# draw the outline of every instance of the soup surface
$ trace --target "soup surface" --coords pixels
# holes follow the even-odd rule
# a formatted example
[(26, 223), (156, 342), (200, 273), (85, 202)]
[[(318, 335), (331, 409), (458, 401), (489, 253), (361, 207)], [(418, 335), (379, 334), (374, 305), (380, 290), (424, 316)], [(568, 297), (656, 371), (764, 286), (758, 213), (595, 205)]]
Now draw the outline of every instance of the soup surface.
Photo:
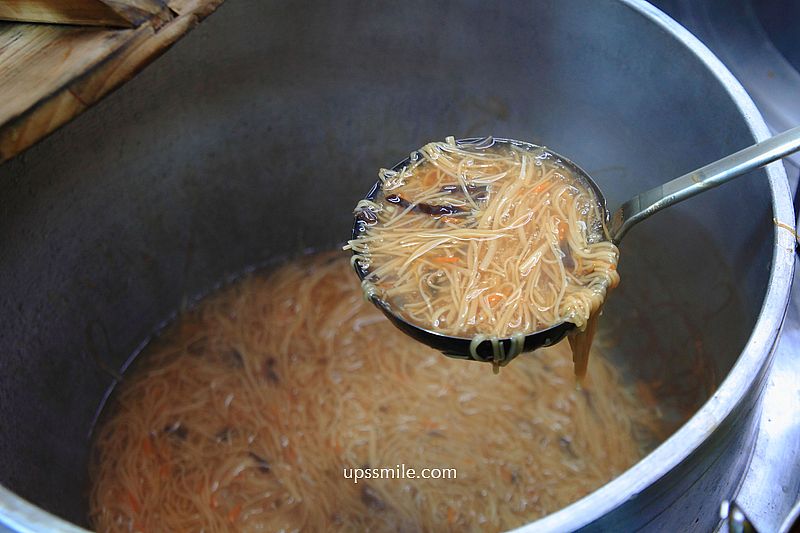
[(95, 433), (91, 466), (92, 485), (90, 519), (97, 531), (434, 531), (497, 530), (522, 525), (580, 498), (624, 471), (664, 437), (660, 411), (647, 398), (648, 387), (640, 382), (636, 394), (620, 380), (621, 370), (608, 362), (602, 333), (583, 388), (577, 389), (566, 343), (521, 357), (497, 377), (483, 365), (452, 360), (415, 342), (393, 327), (363, 296), (344, 254), (328, 253), (305, 257), (270, 272), (251, 275), (212, 294), (183, 315), (152, 342), (114, 392)]

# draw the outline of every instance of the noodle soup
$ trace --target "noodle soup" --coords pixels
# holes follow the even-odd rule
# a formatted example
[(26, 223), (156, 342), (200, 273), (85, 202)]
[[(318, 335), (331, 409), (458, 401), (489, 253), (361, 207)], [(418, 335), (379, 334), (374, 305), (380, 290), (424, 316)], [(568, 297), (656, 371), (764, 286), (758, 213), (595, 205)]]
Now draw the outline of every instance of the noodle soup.
[[(605, 212), (594, 192), (569, 165), (543, 148), (496, 142), (489, 146), (459, 145), (450, 137), (446, 142), (434, 142), (422, 147), (409, 165), (397, 171), (381, 170), (380, 188), (371, 199), (361, 201), (355, 209), (361, 232), (346, 246), (354, 251), (354, 262), (361, 270), (365, 294), (379, 298), (404, 320), (425, 329), (450, 336), (473, 338), (473, 347), (486, 339), (511, 338), (521, 347), (520, 337), (565, 322), (573, 323), (585, 338), (572, 339), (577, 351), (587, 352), (594, 326), (590, 322), (599, 312), (608, 290), (618, 285), (618, 248), (605, 238)], [(578, 373), (586, 366), (584, 353)]]
[[(113, 394), (94, 436), (91, 466), (91, 524), (99, 531), (436, 531), (495, 530), (516, 527), (558, 509), (592, 491), (627, 469), (665, 436), (657, 407), (640, 402), (605, 356), (602, 340), (583, 390), (576, 390), (564, 344), (521, 358), (498, 377), (482, 371), (481, 366), (448, 359), (405, 336), (363, 299), (346, 257), (331, 253), (300, 259), (270, 273), (252, 275), (209, 296), (183, 315), (149, 346)], [(417, 469), (454, 469), (455, 477), (436, 479), (353, 479), (353, 469), (396, 469), (397, 465)], [(640, 383), (637, 396), (648, 389)]]

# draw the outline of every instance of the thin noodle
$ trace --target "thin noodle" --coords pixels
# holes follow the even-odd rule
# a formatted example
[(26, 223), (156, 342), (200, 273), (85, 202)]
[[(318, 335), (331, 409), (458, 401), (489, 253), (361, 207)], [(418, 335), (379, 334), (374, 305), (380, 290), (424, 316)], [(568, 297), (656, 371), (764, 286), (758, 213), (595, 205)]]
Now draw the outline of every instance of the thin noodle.
[[(572, 347), (588, 352), (574, 355), (577, 363), (588, 357), (591, 333), (585, 333), (592, 320), (599, 313), (608, 291), (619, 283), (617, 246), (605, 239), (602, 212), (594, 192), (562, 162), (545, 150), (530, 151), (504, 143), (487, 148), (463, 147), (449, 141), (428, 144), (419, 150), (421, 157), (398, 173), (390, 191), (382, 190), (372, 202), (358, 204), (356, 212), (365, 222), (362, 233), (345, 247), (352, 249), (375, 295), (383, 299), (401, 317), (424, 328), (456, 337), (479, 337), (488, 341), (538, 331), (567, 321), (576, 325), (580, 339), (571, 341)], [(505, 295), (498, 290), (509, 282), (514, 289)], [(427, 281), (435, 274), (443, 281), (434, 285)], [(576, 374), (581, 377), (584, 364), (576, 364)], [(479, 300), (482, 293), (491, 294), (491, 300)]]
[[(524, 524), (580, 498), (630, 467), (655, 443), (647, 429), (657, 423), (654, 410), (641, 404), (602, 355), (591, 359), (591, 375), (583, 390), (575, 390), (564, 345), (519, 358), (497, 379), (476, 364), (450, 360), (422, 346), (392, 327), (372, 305), (362, 300), (346, 257), (323, 254), (288, 264), (268, 275), (253, 275), (205, 299), (152, 343), (118, 388), (94, 438), (90, 521), (97, 531), (461, 531), (506, 529)], [(456, 468), (457, 479), (362, 479), (358, 484), (344, 477), (344, 468), (393, 468), (400, 463), (409, 468)]]

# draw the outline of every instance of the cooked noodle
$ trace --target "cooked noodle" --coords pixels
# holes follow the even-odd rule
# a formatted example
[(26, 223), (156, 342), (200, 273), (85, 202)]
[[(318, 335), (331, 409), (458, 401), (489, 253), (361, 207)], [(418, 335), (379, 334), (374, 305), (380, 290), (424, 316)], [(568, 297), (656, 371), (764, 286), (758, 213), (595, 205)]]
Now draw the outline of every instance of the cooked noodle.
[[(367, 295), (375, 295), (388, 304), (394, 313), (411, 323), (436, 332), (459, 337), (475, 337), (474, 343), (539, 331), (564, 322), (572, 322), (581, 333), (587, 330), (591, 317), (598, 315), (608, 289), (618, 285), (618, 248), (604, 236), (604, 213), (595, 194), (570, 166), (543, 148), (533, 150), (507, 143), (495, 143), (490, 148), (458, 145), (450, 137), (447, 142), (433, 142), (420, 149), (416, 161), (398, 171), (381, 170), (381, 188), (373, 199), (359, 202), (355, 214), (361, 222), (361, 233), (346, 246), (355, 252), (354, 260), (365, 274), (363, 286)], [(591, 341), (589, 332), (572, 344), (587, 349)], [(585, 367), (585, 357), (576, 351), (576, 368)]]
[[(593, 358), (590, 378), (583, 390), (576, 391), (563, 344), (517, 360), (498, 379), (475, 365), (445, 358), (400, 333), (362, 298), (345, 258), (326, 253), (286, 265), (268, 275), (253, 275), (211, 296), (189, 311), (147, 348), (131, 374), (120, 384), (95, 435), (92, 462), (91, 522), (98, 531), (437, 531), (494, 530), (521, 525), (576, 500), (624, 471), (642, 456), (658, 429), (653, 409), (642, 406), (603, 356)], [(400, 463), (415, 468), (456, 468), (457, 479), (372, 479), (357, 484), (343, 476), (343, 469), (353, 467), (393, 468)]]

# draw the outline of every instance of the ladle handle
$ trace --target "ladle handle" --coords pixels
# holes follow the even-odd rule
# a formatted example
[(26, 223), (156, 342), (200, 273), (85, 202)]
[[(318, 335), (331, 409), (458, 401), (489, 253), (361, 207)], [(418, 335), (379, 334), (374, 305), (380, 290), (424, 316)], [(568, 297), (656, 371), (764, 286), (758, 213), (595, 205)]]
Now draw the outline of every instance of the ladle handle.
[(639, 194), (621, 205), (611, 216), (609, 231), (612, 242), (618, 243), (631, 227), (644, 219), (665, 208), (725, 183), (750, 171), (782, 158), (800, 150), (800, 125), (684, 175), (655, 188)]

